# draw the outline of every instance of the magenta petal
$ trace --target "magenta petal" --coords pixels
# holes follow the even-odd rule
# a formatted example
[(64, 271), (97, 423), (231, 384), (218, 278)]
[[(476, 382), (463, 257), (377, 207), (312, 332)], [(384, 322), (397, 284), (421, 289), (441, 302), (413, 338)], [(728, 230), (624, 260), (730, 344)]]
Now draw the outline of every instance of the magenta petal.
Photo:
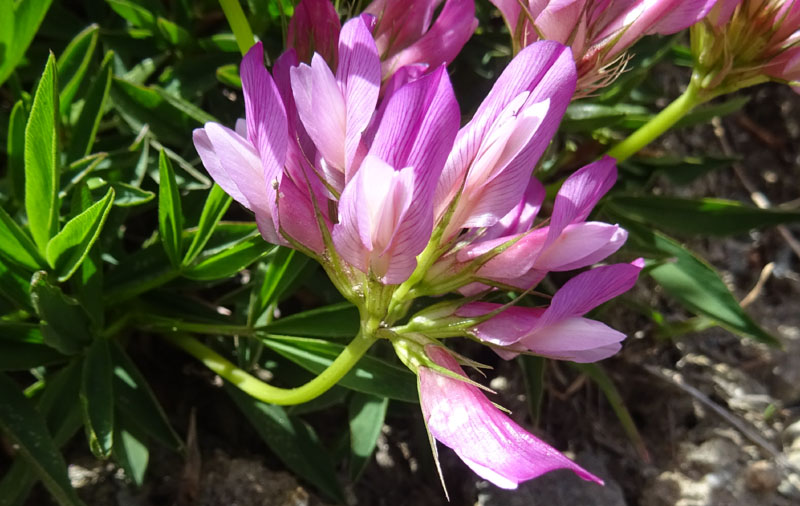
[(380, 54), (393, 54), (410, 45), (421, 37), (430, 27), (434, 11), (440, 0), (411, 0), (404, 2), (393, 0), (373, 0), (363, 11), (376, 17), (375, 38)]
[[(287, 177), (282, 180), (280, 187), (280, 197), (278, 201), (279, 216), (282, 230), (290, 237), (320, 255), (324, 251), (325, 247), (319, 227), (313, 204), (310, 198), (306, 187), (299, 187), (292, 179)], [(331, 225), (326, 219), (325, 222), (330, 230)]]
[(556, 195), (547, 243), (552, 243), (562, 232), (567, 225), (585, 220), (599, 200), (615, 183), (617, 176), (616, 161), (612, 158), (605, 156), (600, 160), (586, 166), (577, 171), (566, 179)]
[(296, 50), (299, 61), (309, 62), (314, 52), (319, 53), (331, 66), (335, 67), (337, 54), (336, 50), (341, 26), (338, 15), (331, 0), (301, 0), (294, 9), (294, 13), (288, 25), (286, 47)]
[[(478, 388), (461, 381), (442, 375), (422, 366), (419, 370), (420, 402), (426, 424), (431, 435), (445, 445), (453, 449), (462, 460), (477, 474), (502, 488), (513, 489), (521, 482), (531, 479), (553, 470), (565, 468), (571, 470), (584, 479), (602, 484), (602, 480), (586, 471), (553, 448), (524, 430), (490, 402)], [(459, 375), (465, 374), (453, 357), (444, 349), (428, 345), (426, 352), (433, 361)]]
[(245, 113), (248, 138), (258, 152), (263, 165), (264, 177), (266, 181), (280, 180), (288, 140), (287, 119), (283, 102), (272, 78), (264, 66), (262, 43), (259, 42), (250, 49), (243, 59), (240, 71), (245, 102)]
[(530, 229), (540, 209), (546, 195), (545, 189), (539, 180), (535, 178), (530, 178), (529, 184), (522, 198), (516, 206), (497, 222), (498, 223), (488, 229), (485, 234), (481, 237), (481, 241), (523, 233)]
[(345, 171), (349, 180), (350, 169), (363, 133), (373, 115), (378, 98), (381, 79), (380, 60), (375, 43), (369, 30), (360, 16), (349, 21), (343, 26), (339, 43), (339, 62), (335, 78), (344, 92), (346, 108)]
[[(545, 309), (513, 306), (507, 308), (488, 320), (474, 327), (471, 331), (475, 336), (483, 341), (502, 346), (509, 346), (514, 344), (527, 334), (537, 323)], [(464, 305), (456, 312), (456, 316), (467, 317), (482, 316), (503, 306), (499, 304), (480, 302), (475, 302)]]
[(616, 225), (612, 225), (600, 222), (584, 222), (567, 226), (559, 237), (551, 244), (545, 248), (535, 260), (532, 268), (550, 271), (565, 271), (584, 267), (600, 261), (618, 250), (624, 243), (627, 238), (627, 232)]
[[(383, 64), (383, 74), (385, 78), (404, 66), (419, 63), (425, 63), (431, 68), (449, 64), (457, 55), (475, 30), (478, 23), (474, 15), (475, 9), (474, 0), (446, 0), (444, 7), (430, 30), (412, 44), (391, 56)], [(403, 3), (395, 0), (396, 5)]]
[(643, 266), (643, 262), (640, 258), (632, 263), (622, 263), (598, 267), (581, 273), (569, 280), (555, 294), (542, 320), (542, 324), (554, 323), (570, 317), (584, 315), (601, 304), (631, 289), (635, 283)]
[[(719, 0), (679, 0), (676, 2), (670, 2), (674, 5), (662, 15), (659, 16), (646, 33), (649, 34), (659, 34), (666, 35), (675, 33), (684, 29), (700, 21), (705, 17)], [(662, 1), (662, 3), (671, 3)]]

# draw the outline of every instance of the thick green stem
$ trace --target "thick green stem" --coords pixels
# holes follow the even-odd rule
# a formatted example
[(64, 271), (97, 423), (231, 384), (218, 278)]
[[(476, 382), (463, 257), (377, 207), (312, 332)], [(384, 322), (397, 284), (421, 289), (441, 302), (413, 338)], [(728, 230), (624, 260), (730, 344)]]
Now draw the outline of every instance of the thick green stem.
[(249, 395), (264, 402), (277, 405), (292, 405), (307, 402), (322, 394), (336, 384), (359, 360), (376, 340), (374, 335), (366, 336), (360, 332), (356, 337), (324, 371), (312, 380), (300, 387), (288, 389), (275, 387), (264, 382), (251, 375), (197, 340), (185, 334), (175, 332), (163, 334), (166, 339), (202, 362), (205, 366)]
[(249, 49), (255, 44), (255, 38), (238, 0), (219, 0), (220, 5), (230, 25), (235, 37), (241, 53), (245, 55)]
[(695, 107), (706, 100), (699, 93), (700, 89), (693, 78), (685, 92), (653, 118), (627, 138), (609, 150), (607, 154), (620, 162), (625, 160), (664, 133)]

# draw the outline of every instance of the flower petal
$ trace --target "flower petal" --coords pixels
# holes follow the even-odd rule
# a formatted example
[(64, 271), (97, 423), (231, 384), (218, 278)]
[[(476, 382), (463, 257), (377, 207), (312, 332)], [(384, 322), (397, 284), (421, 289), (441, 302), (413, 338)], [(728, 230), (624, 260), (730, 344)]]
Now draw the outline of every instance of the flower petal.
[(336, 67), (337, 43), (341, 27), (338, 15), (332, 2), (328, 0), (301, 0), (294, 9), (294, 13), (288, 25), (286, 47), (295, 49), (300, 61), (309, 62), (314, 52), (319, 53), (332, 67)]
[(607, 357), (606, 353), (619, 351), (619, 344), (627, 336), (598, 321), (578, 317), (567, 319), (557, 323), (541, 327), (523, 337), (518, 343), (535, 354), (555, 358), (576, 361), (586, 361), (591, 355), (584, 355), (575, 352), (603, 349), (593, 355)]
[[(586, 471), (553, 448), (524, 430), (490, 402), (478, 388), (461, 381), (440, 374), (422, 366), (419, 370), (420, 402), (427, 427), (433, 437), (456, 452), (459, 457), (477, 474), (501, 487), (513, 489), (521, 482), (556, 469), (570, 469), (583, 479), (603, 484), (600, 479)], [(428, 345), (426, 352), (433, 361), (459, 375), (465, 376), (463, 371), (453, 357), (444, 349)]]

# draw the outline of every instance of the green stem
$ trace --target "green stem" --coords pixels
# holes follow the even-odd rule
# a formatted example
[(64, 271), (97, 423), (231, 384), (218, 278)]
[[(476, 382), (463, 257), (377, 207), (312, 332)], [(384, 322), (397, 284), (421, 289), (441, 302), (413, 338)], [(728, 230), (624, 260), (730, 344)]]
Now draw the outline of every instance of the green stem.
[(255, 44), (255, 38), (238, 0), (219, 0), (220, 5), (229, 23), (236, 39), (240, 51), (244, 56), (250, 48)]
[(292, 405), (306, 402), (322, 394), (337, 383), (359, 360), (376, 340), (374, 335), (366, 336), (360, 332), (356, 337), (324, 371), (312, 380), (299, 387), (287, 389), (272, 386), (251, 375), (197, 340), (185, 334), (174, 332), (163, 334), (166, 339), (199, 360), (212, 371), (252, 397), (264, 402), (277, 405)]
[(613, 147), (607, 154), (620, 162), (624, 161), (664, 133), (696, 106), (706, 101), (705, 97), (701, 96), (699, 87), (693, 77), (685, 92), (653, 118), (627, 138)]

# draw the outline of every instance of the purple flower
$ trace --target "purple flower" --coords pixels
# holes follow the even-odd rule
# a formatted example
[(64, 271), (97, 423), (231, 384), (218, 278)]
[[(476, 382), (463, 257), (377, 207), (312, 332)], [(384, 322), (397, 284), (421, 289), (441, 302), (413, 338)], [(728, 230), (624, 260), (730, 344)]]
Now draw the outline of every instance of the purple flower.
[[(585, 314), (601, 304), (629, 290), (634, 285), (644, 262), (640, 259), (630, 264), (616, 264), (597, 268), (578, 274), (557, 291), (547, 308), (510, 307), (473, 328), (470, 333), (482, 341), (502, 347), (498, 352), (506, 359), (513, 357), (519, 352), (528, 352), (553, 358), (582, 362), (592, 362), (606, 358), (618, 352), (625, 335), (597, 321), (583, 318)], [(503, 307), (499, 304), (477, 302), (466, 304), (457, 310), (456, 316), (473, 317), (484, 315)]]
[[(424, 419), (429, 432), (434, 438), (452, 449), (476, 474), (502, 488), (515, 489), (519, 483), (557, 469), (569, 469), (585, 480), (603, 484), (602, 480), (583, 469), (552, 447), (530, 434), (504, 414), (476, 387), (466, 382), (447, 376), (427, 367), (420, 367), (418, 372), (420, 399)], [(435, 346), (426, 346), (425, 351), (432, 361), (460, 376), (467, 377), (456, 361), (445, 349)]]
[(624, 66), (624, 60), (620, 60), (621, 55), (641, 37), (650, 34), (671, 34), (686, 28), (701, 20), (717, 0), (491, 0), (501, 12), (511, 32), (516, 51), (540, 39), (552, 40), (568, 45), (572, 48), (578, 70), (578, 92), (582, 95), (588, 94), (611, 81)]
[(336, 68), (337, 47), (341, 26), (337, 12), (330, 0), (301, 0), (295, 8), (294, 13), (288, 25), (286, 47), (295, 49), (299, 61), (309, 62), (315, 52), (321, 55), (332, 67)]

